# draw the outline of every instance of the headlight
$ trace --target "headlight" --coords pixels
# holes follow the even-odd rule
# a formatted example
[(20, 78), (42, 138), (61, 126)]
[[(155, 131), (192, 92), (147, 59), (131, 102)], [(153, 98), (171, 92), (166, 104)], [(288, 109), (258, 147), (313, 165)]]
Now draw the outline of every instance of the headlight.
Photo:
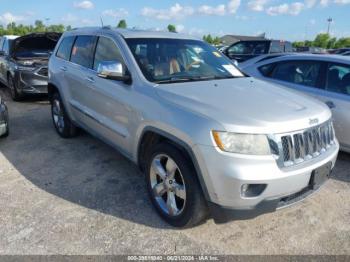
[(245, 134), (225, 132), (214, 131), (212, 132), (216, 145), (223, 151), (234, 153), (254, 155), (271, 155), (271, 152), (267, 137), (266, 135), (261, 135)]
[(18, 64), (22, 66), (32, 66), (34, 63), (34, 61), (29, 60), (26, 60), (22, 61), (18, 61)]

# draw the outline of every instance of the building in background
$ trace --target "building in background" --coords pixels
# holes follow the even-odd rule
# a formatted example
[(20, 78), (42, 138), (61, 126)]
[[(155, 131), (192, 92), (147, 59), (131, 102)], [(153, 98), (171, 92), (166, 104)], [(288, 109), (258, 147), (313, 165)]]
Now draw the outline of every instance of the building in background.
[(237, 42), (241, 41), (258, 40), (262, 40), (266, 39), (265, 37), (265, 33), (262, 34), (257, 36), (251, 36), (233, 35), (226, 35), (220, 38), (222, 42), (223, 45), (229, 46)]

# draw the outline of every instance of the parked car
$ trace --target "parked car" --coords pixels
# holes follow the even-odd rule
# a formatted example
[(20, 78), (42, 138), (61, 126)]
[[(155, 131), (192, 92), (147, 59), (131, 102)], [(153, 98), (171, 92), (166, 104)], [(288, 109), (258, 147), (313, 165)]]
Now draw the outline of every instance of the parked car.
[(341, 48), (339, 49), (335, 49), (330, 52), (332, 54), (342, 55), (343, 53), (348, 52), (350, 51), (350, 48)]
[(257, 78), (280, 84), (308, 94), (326, 103), (332, 110), (336, 134), (340, 142), (342, 151), (350, 152), (350, 58), (336, 55), (319, 56), (311, 55), (292, 55), (280, 57), (250, 65), (240, 68), (246, 73)]
[(297, 46), (296, 51), (302, 53), (321, 54), (326, 54), (328, 53), (326, 49), (318, 47), (298, 47)]
[(3, 137), (5, 137), (9, 135), (9, 131), (8, 116), (8, 110), (6, 105), (0, 95), (0, 138)]
[(47, 67), (49, 57), (61, 35), (60, 33), (34, 33), (13, 39), (9, 38), (4, 38), (0, 53), (0, 81), (7, 86), (8, 86), (11, 92), (12, 99), (17, 101), (22, 99), (25, 94), (47, 94), (47, 85), (48, 71)]
[(139, 165), (144, 174), (151, 200), (160, 216), (173, 226), (188, 227), (201, 223), (207, 216), (209, 210), (216, 222), (224, 222), (234, 218), (250, 218), (292, 204), (318, 189), (327, 179), (336, 161), (339, 145), (334, 135), (331, 119), (331, 113), (327, 106), (313, 99), (249, 77), (245, 77), (233, 63), (213, 47), (190, 36), (169, 33), (111, 29), (105, 28), (73, 30), (64, 34), (50, 59), (49, 66), (49, 94), (54, 127), (61, 137), (68, 138), (76, 135), (78, 128), (82, 128), (118, 149), (124, 155)]
[(240, 63), (255, 57), (266, 54), (277, 53), (293, 52), (292, 44), (290, 42), (278, 40), (251, 40), (247, 41), (241, 41), (233, 44), (223, 52), (231, 59), (233, 59)]

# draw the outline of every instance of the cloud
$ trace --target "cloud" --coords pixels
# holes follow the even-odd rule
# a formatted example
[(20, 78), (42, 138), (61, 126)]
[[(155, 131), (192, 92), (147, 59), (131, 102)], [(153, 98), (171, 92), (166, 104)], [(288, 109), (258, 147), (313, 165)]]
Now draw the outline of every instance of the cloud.
[(77, 21), (78, 19), (77, 17), (69, 13), (67, 14), (61, 18), (62, 22), (65, 24), (67, 24), (72, 23)]
[(289, 4), (285, 3), (277, 6), (273, 6), (269, 7), (266, 11), (268, 15), (274, 16), (281, 15), (297, 15), (305, 8), (305, 4), (300, 2), (296, 2)]
[(176, 25), (176, 31), (180, 33), (184, 31), (185, 29), (184, 25), (180, 24), (178, 25)]
[(107, 16), (109, 16), (115, 18), (121, 18), (125, 17), (129, 15), (129, 13), (126, 9), (122, 8), (114, 10), (113, 9), (109, 9), (102, 12), (102, 15)]
[(342, 5), (349, 4), (350, 4), (350, 0), (334, 0), (334, 3)]
[(1, 15), (0, 16), (0, 23), (6, 25), (13, 22), (19, 22), (25, 20), (25, 17), (23, 16), (15, 15), (9, 12), (7, 12)]
[(187, 16), (193, 15), (195, 11), (192, 7), (187, 6), (183, 6), (178, 3), (177, 3), (173, 6), (172, 6), (168, 9), (157, 9), (146, 7), (142, 8), (141, 15), (148, 17), (155, 18), (161, 20), (181, 19)]
[(74, 2), (74, 7), (80, 9), (92, 9), (94, 8), (94, 4), (90, 1), (86, 0), (87, 1)]
[(228, 13), (235, 14), (239, 7), (240, 7), (241, 1), (239, 0), (230, 0), (228, 4), (227, 5)]
[(253, 1), (249, 1), (247, 5), (250, 10), (258, 12), (261, 12), (265, 10), (265, 6), (271, 1), (269, 0), (251, 0)]
[(226, 8), (224, 4), (222, 4), (215, 7), (210, 6), (206, 5), (203, 5), (198, 8), (198, 13), (206, 15), (215, 15), (224, 16), (226, 13)]

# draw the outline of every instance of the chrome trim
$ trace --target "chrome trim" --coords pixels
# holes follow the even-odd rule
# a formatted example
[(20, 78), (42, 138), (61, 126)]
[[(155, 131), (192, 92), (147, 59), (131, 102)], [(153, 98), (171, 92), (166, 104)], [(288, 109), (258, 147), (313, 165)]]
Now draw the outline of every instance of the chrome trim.
[(278, 149), (277, 155), (274, 155), (278, 165), (280, 168), (293, 166), (315, 158), (324, 153), (335, 144), (335, 138), (334, 129), (332, 121), (328, 121), (324, 123), (304, 130), (301, 130), (288, 133), (269, 135), (268, 138), (270, 141), (270, 148), (272, 144), (277, 145)]

